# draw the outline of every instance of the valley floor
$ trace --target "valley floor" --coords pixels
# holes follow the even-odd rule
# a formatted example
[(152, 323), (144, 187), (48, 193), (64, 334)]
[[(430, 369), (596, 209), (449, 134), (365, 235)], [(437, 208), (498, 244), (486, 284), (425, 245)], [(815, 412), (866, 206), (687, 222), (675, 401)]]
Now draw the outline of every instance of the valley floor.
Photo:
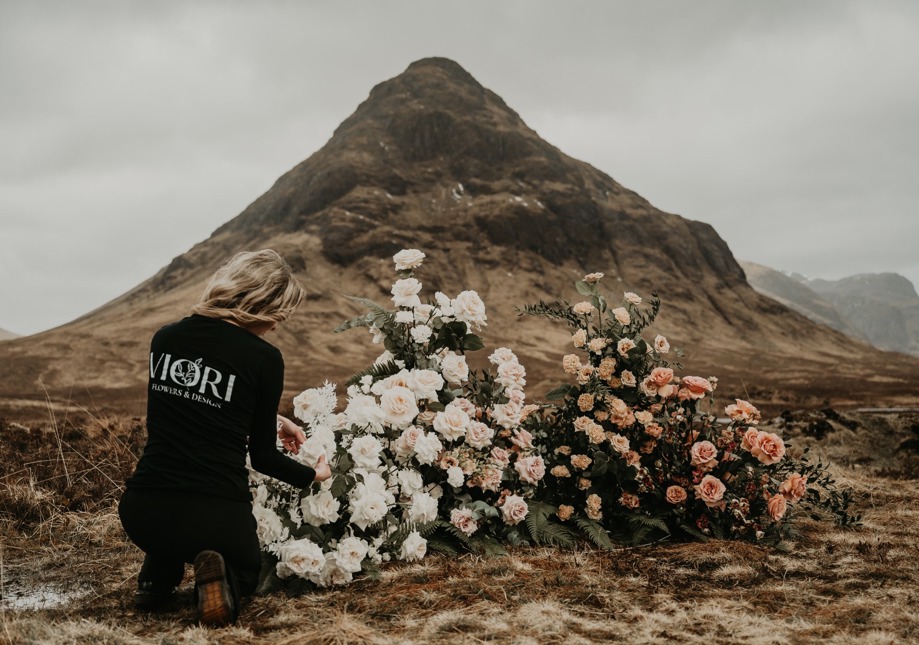
[[(836, 479), (852, 490), (863, 525), (849, 530), (807, 518), (797, 521), (798, 536), (776, 548), (730, 542), (664, 543), (616, 550), (517, 548), (501, 558), (429, 556), (421, 563), (386, 566), (380, 580), (362, 579), (347, 587), (290, 597), (279, 593), (250, 600), (236, 626), (217, 630), (195, 627), (190, 603), (191, 583), (186, 581), (179, 606), (171, 613), (138, 615), (131, 604), (140, 555), (123, 536), (115, 509), (120, 474), (129, 469), (143, 432), (136, 422), (100, 423), (97, 429), (39, 430), (0, 425), (4, 451), (13, 450), (20, 463), (5, 466), (0, 488), (2, 522), (0, 643), (275, 643), (481, 643), (899, 643), (919, 641), (919, 483), (915, 447), (918, 416), (910, 415), (801, 413), (785, 421), (781, 432), (798, 450), (807, 445), (833, 462)], [(55, 604), (56, 594), (68, 596), (69, 602)]]

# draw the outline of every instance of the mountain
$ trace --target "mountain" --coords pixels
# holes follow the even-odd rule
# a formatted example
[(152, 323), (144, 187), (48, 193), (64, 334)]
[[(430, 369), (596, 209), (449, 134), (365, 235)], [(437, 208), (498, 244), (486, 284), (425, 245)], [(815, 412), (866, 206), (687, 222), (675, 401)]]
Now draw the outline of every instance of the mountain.
[(777, 405), (842, 404), (866, 400), (896, 402), (919, 394), (919, 361), (858, 344), (755, 292), (726, 244), (710, 225), (661, 211), (596, 168), (572, 158), (538, 136), (498, 95), (482, 86), (455, 61), (431, 57), (411, 64), (403, 73), (376, 86), (319, 151), (280, 177), (265, 194), (198, 244), (123, 296), (60, 328), (0, 345), (0, 414), (15, 401), (42, 401), (42, 386), (59, 399), (123, 413), (143, 414), (147, 345), (155, 328), (186, 313), (215, 269), (238, 250), (271, 247), (286, 257), (309, 290), (310, 298), (272, 339), (284, 352), (287, 369), (286, 390), (290, 395), (328, 380), (339, 382), (368, 365), (380, 352), (359, 329), (335, 335), (335, 325), (364, 311), (344, 296), (360, 294), (388, 306), (394, 274), (391, 256), (402, 248), (418, 248), (429, 256), (417, 274), (429, 299), (437, 289), (453, 296), (463, 289), (476, 289), (488, 306), (487, 346), (512, 346), (527, 367), (531, 397), (538, 398), (564, 378), (559, 361), (571, 349), (567, 329), (545, 320), (518, 316), (515, 307), (544, 300), (579, 299), (572, 282), (589, 272), (603, 271), (616, 290), (661, 294), (663, 307), (654, 330), (686, 349), (686, 370), (721, 378), (719, 394), (727, 402), (735, 395)]
[(750, 283), (757, 291), (774, 299), (815, 321), (867, 342), (881, 349), (911, 354), (919, 356), (919, 298), (912, 283), (904, 277), (894, 273), (862, 274), (837, 280), (809, 279), (798, 274), (787, 274), (749, 262), (740, 262)]
[(20, 337), (19, 335), (1, 328), (0, 329), (0, 341), (9, 340)]

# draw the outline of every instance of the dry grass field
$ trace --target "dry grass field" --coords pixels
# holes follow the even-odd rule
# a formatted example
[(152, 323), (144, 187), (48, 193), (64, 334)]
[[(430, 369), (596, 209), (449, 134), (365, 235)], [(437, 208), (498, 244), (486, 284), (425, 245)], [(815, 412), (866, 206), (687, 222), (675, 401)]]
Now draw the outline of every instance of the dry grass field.
[(254, 598), (245, 605), (238, 625), (213, 631), (196, 626), (190, 604), (191, 584), (187, 579), (173, 612), (140, 616), (133, 610), (132, 597), (140, 555), (123, 536), (115, 509), (124, 477), (131, 471), (144, 437), (141, 419), (59, 419), (33, 428), (0, 420), (0, 515), (2, 594), (0, 605), (0, 643), (190, 643), (595, 643), (919, 643), (919, 414), (828, 411), (798, 412), (770, 422), (797, 451), (805, 447), (833, 462), (832, 474), (853, 491), (862, 526), (841, 530), (830, 523), (801, 517), (794, 539), (775, 547), (726, 542), (670, 543), (602, 551), (587, 546), (574, 550), (518, 548), (498, 558), (428, 556), (422, 563), (388, 565), (379, 580), (362, 579), (349, 586), (290, 598), (281, 592)]

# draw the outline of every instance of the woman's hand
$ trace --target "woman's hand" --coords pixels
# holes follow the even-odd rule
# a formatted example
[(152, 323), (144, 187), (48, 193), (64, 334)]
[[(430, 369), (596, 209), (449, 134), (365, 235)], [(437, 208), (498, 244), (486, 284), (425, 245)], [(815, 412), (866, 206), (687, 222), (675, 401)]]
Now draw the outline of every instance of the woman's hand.
[(296, 454), (299, 450), (300, 446), (305, 442), (306, 438), (301, 428), (292, 421), (280, 415), (277, 415), (278, 428), (277, 433), (284, 449), (291, 453)]
[(327, 463), (325, 455), (320, 455), (314, 468), (316, 472), (315, 481), (325, 481), (332, 477), (332, 473), (329, 464)]

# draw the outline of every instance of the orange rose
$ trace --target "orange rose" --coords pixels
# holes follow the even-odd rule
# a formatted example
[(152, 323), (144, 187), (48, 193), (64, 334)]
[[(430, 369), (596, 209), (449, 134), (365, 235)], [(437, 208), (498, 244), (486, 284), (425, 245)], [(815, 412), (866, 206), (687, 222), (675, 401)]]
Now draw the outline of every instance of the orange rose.
[(708, 379), (696, 376), (687, 376), (682, 378), (681, 382), (680, 393), (680, 398), (701, 399), (707, 394), (712, 392), (712, 386)]
[(760, 413), (754, 406), (745, 400), (735, 399), (736, 403), (725, 407), (725, 414), (733, 421), (748, 423), (757, 423), (760, 418)]
[(701, 471), (708, 471), (713, 469), (717, 464), (717, 449), (715, 445), (708, 441), (702, 441), (693, 444), (690, 450), (691, 461), (691, 465), (698, 467)]

